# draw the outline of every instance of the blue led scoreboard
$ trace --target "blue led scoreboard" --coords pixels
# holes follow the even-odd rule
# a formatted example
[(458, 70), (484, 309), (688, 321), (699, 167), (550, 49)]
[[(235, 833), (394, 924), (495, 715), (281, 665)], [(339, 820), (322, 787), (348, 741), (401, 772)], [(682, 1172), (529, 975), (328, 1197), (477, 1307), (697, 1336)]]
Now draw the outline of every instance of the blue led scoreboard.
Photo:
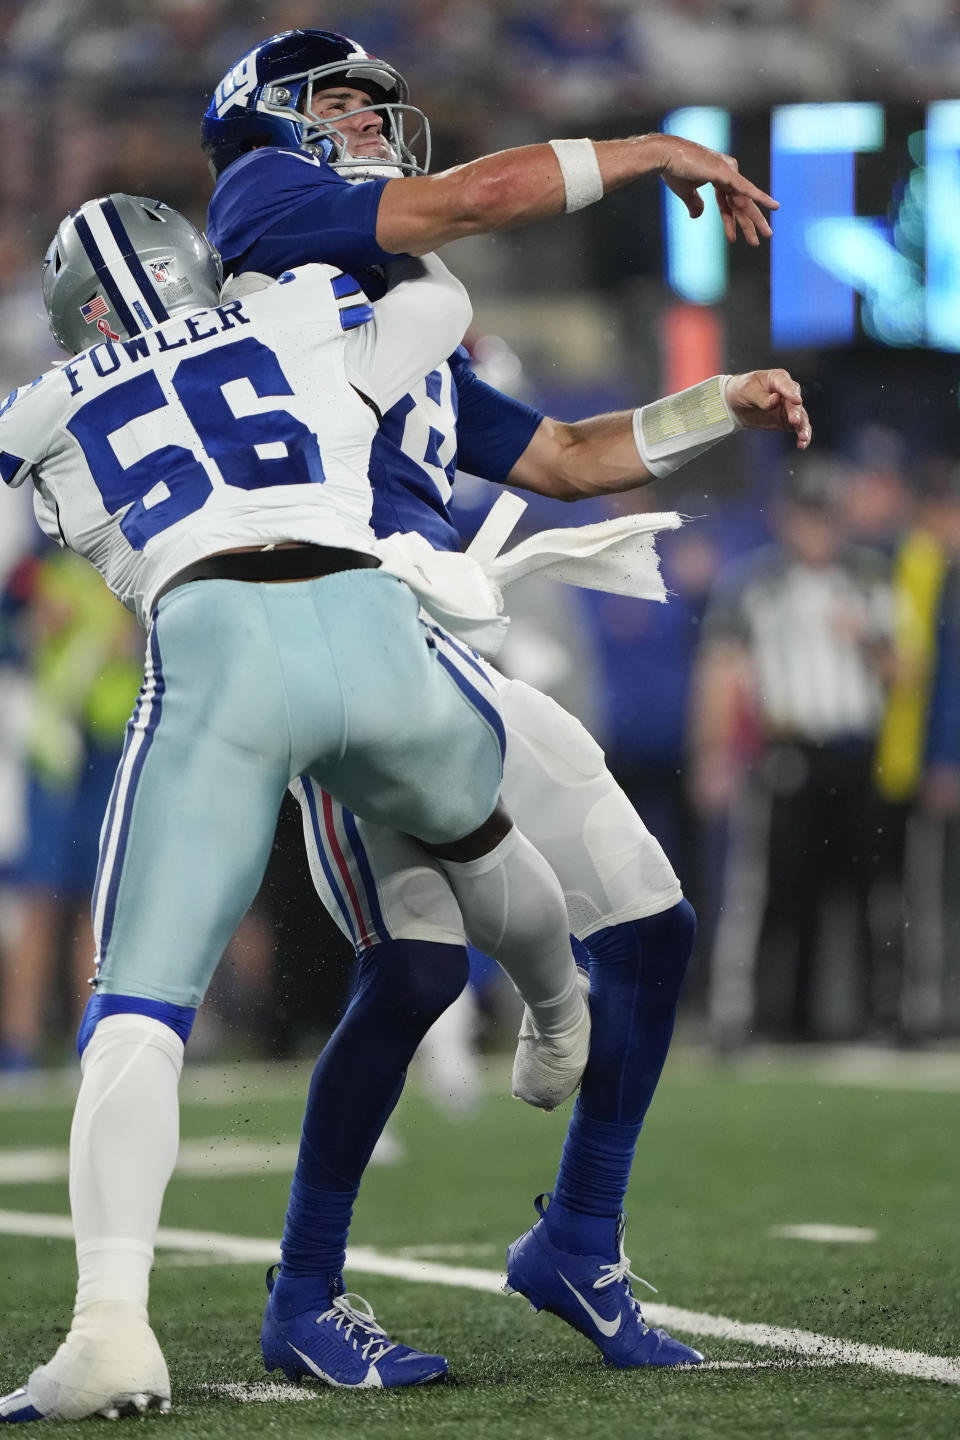
[[(941, 100), (909, 111), (875, 102), (809, 103), (776, 107), (769, 114), (769, 190), (780, 202), (770, 249), (770, 340), (775, 349), (842, 346), (864, 341), (887, 347), (960, 351), (960, 100)], [(664, 193), (664, 276), (676, 296), (695, 304), (712, 305), (722, 302), (730, 290), (731, 253), (713, 207), (693, 226), (679, 200)], [(762, 184), (764, 172), (754, 164), (754, 145), (740, 146), (730, 111), (715, 107), (686, 107), (666, 116), (662, 129), (741, 156), (745, 172)]]

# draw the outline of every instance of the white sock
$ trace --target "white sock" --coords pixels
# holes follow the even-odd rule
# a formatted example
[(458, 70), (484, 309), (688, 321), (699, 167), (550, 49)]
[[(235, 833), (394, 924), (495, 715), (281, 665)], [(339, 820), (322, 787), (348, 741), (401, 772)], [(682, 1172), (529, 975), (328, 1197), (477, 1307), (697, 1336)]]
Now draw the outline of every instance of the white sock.
[(494, 958), (513, 982), (531, 1013), (539, 1035), (549, 1037), (563, 1032), (578, 1018), (582, 1002), (576, 986), (576, 968), (570, 944), (568, 915), (561, 887), (547, 861), (514, 826), (494, 850), (479, 859), (466, 862), (441, 861), (461, 909), (467, 939), (480, 951)]
[(70, 1193), (78, 1267), (77, 1313), (98, 1301), (128, 1302), (146, 1308), (155, 1238), (163, 1196), (177, 1157), (179, 1138), (178, 1085), (185, 1047), (173, 1030), (159, 1021), (137, 1014), (119, 1014), (100, 1020), (81, 1060), (82, 1081), (74, 1114), (70, 1146)]

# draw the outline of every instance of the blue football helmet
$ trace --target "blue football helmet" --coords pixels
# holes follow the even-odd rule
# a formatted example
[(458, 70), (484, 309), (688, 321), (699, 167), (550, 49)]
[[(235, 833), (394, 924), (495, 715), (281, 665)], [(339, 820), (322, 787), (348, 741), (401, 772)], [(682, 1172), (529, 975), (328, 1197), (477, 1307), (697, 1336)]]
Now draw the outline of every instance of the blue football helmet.
[[(429, 170), (430, 132), (426, 116), (410, 103), (407, 82), (391, 65), (367, 53), (358, 43), (341, 34), (319, 30), (294, 29), (273, 36), (243, 55), (218, 85), (202, 121), (201, 143), (214, 177), (256, 145), (270, 145), (316, 152), (346, 173), (352, 164), (346, 153), (347, 140), (332, 121), (317, 118), (311, 109), (314, 92), (341, 83), (368, 93), (372, 101), (349, 114), (373, 111), (383, 119), (383, 132), (393, 151), (393, 160), (380, 162), (381, 173), (416, 174)], [(417, 127), (408, 142), (404, 135), (404, 118), (414, 117)], [(365, 157), (354, 163), (368, 175), (376, 163)], [(415, 157), (411, 146), (420, 141), (426, 153), (422, 165)]]

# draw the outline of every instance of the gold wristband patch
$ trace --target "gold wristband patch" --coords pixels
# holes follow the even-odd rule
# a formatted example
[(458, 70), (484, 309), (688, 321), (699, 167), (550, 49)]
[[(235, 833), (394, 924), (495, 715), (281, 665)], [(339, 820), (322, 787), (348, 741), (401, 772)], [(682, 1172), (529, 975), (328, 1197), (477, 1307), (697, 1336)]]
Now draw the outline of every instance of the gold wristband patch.
[(730, 429), (730, 420), (721, 393), (721, 376), (715, 376), (699, 384), (643, 407), (641, 417), (644, 441), (652, 451), (683, 436), (690, 436), (720, 426)]

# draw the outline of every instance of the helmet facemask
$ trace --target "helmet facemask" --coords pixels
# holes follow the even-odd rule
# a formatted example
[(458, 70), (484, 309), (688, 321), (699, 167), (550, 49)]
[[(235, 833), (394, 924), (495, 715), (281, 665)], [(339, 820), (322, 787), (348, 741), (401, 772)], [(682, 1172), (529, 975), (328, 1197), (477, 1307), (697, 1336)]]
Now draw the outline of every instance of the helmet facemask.
[[(431, 150), (430, 124), (424, 112), (408, 103), (408, 91), (405, 80), (390, 66), (379, 60), (345, 65), (342, 60), (295, 74), (265, 85), (256, 110), (295, 121), (301, 129), (301, 148), (319, 154), (348, 179), (393, 178), (428, 173)], [(391, 149), (391, 158), (349, 156), (350, 137), (338, 127), (341, 121), (366, 112), (378, 115), (383, 123), (382, 132)], [(347, 88), (362, 89), (372, 97), (370, 102), (333, 118), (322, 118), (313, 112), (314, 95), (331, 88), (339, 81)], [(414, 124), (408, 141), (404, 122), (408, 119)], [(416, 159), (415, 146), (423, 150), (423, 161)]]

